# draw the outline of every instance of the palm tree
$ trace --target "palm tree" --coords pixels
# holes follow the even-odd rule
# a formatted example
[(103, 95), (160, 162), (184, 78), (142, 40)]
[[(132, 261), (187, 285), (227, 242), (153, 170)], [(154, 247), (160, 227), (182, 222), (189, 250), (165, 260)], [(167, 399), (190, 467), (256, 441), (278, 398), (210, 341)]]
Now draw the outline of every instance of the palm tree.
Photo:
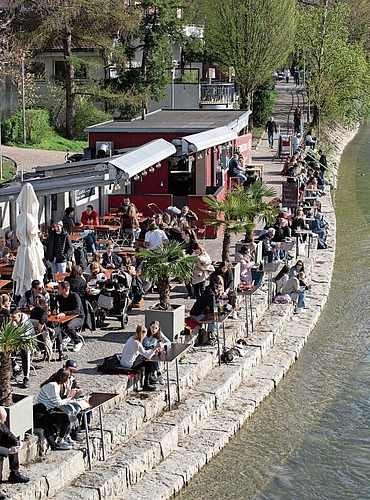
[(246, 231), (245, 238), (245, 242), (249, 242), (253, 240), (253, 230), (255, 227), (257, 222), (263, 222), (264, 225), (268, 224), (272, 224), (275, 220), (279, 212), (279, 209), (270, 205), (266, 198), (271, 198), (276, 196), (276, 191), (272, 188), (267, 187), (262, 181), (258, 181), (245, 188), (245, 194), (249, 202), (249, 209), (247, 214), (249, 221), (254, 223), (252, 228)]
[(33, 350), (36, 345), (36, 341), (32, 334), (33, 329), (31, 323), (27, 323), (18, 325), (9, 320), (0, 327), (0, 405), (9, 406), (13, 403), (12, 398), (12, 391), (10, 382), (12, 370), (12, 364), (11, 353), (18, 353), (22, 350)]
[(263, 197), (272, 197), (276, 195), (274, 189), (265, 187), (260, 180), (251, 186), (245, 189), (239, 186), (235, 186), (235, 190), (228, 192), (223, 200), (219, 201), (212, 195), (203, 197), (203, 201), (208, 206), (208, 210), (202, 210), (212, 218), (203, 220), (205, 225), (214, 228), (215, 232), (223, 226), (224, 232), (222, 250), (222, 261), (228, 261), (230, 252), (231, 234), (235, 234), (246, 233), (246, 241), (251, 241), (254, 228), (258, 220), (263, 220), (269, 223), (277, 216), (278, 210), (270, 206), (267, 202), (263, 201)]
[(189, 255), (185, 255), (184, 250), (184, 245), (176, 241), (170, 241), (169, 243), (151, 250), (143, 248), (140, 249), (137, 255), (142, 262), (141, 274), (144, 279), (148, 279), (157, 284), (160, 300), (159, 305), (160, 309), (167, 310), (171, 310), (170, 299), (170, 279), (178, 279), (183, 282), (187, 282), (192, 278), (193, 272), (193, 266), (197, 259)]

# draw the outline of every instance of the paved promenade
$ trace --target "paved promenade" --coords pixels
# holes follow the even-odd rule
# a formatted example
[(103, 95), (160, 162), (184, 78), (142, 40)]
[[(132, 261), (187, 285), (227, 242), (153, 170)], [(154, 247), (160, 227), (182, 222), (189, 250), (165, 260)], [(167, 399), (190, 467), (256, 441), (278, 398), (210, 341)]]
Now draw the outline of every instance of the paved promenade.
[[(273, 305), (267, 313), (266, 284), (255, 300), (254, 307), (257, 329), (248, 339), (249, 356), (231, 365), (224, 365), (217, 369), (213, 369), (217, 363), (215, 349), (199, 348), (191, 353), (181, 366), (181, 387), (187, 398), (176, 412), (159, 414), (165, 406), (162, 390), (152, 395), (142, 393), (125, 395), (127, 377), (102, 376), (96, 372), (96, 365), (101, 363), (103, 357), (119, 352), (138, 324), (144, 322), (144, 310), (134, 309), (129, 315), (129, 322), (124, 332), (117, 321), (109, 318), (105, 327), (92, 333), (84, 333), (86, 344), (80, 352), (70, 354), (79, 364), (78, 380), (81, 386), (90, 390), (119, 393), (126, 404), (118, 405), (106, 426), (109, 437), (108, 449), (112, 455), (106, 465), (99, 463), (98, 473), (80, 475), (84, 467), (83, 455), (76, 450), (68, 454), (68, 459), (62, 466), (63, 474), (53, 473), (59, 454), (54, 453), (47, 457), (47, 462), (30, 468), (31, 482), (28, 497), (21, 485), (13, 498), (44, 498), (53, 496), (53, 491), (49, 491), (51, 476), (56, 500), (118, 498), (163, 499), (168, 497), (183, 486), (211, 456), (218, 452), (282, 378), (299, 353), (318, 318), (328, 293), (334, 251), (322, 253), (321, 261), (325, 266), (324, 272), (313, 274), (316, 293), (309, 316), (306, 312), (302, 321), (292, 315), (292, 308)], [(280, 196), (283, 177), (279, 176), (283, 163), (276, 157), (277, 139), (273, 150), (268, 148), (266, 137), (263, 137), (257, 151), (253, 153), (253, 161), (265, 163), (264, 181), (273, 186)], [(284, 133), (283, 127), (289, 127), (289, 118), (292, 106), (297, 106), (295, 85), (279, 82), (275, 118)], [(60, 367), (61, 363), (35, 363), (36, 371), (31, 377), (31, 387), (25, 390), (14, 384), (14, 391), (37, 395), (39, 384)], [(243, 335), (246, 310), (240, 310), (239, 320), (227, 322), (227, 345), (231, 346), (235, 339)], [(173, 287), (171, 297), (174, 302), (183, 302), (188, 312), (193, 302), (186, 299), (186, 289), (181, 283)], [(205, 246), (214, 261), (220, 258), (222, 246), (220, 240), (205, 240)], [(141, 484), (133, 486), (146, 471), (150, 471), (157, 463), (158, 467)], [(157, 295), (150, 294), (145, 297), (145, 308), (157, 301)], [(98, 437), (94, 436), (94, 460), (99, 456)], [(6, 154), (16, 160), (19, 150), (13, 149)], [(145, 422), (152, 420), (149, 438), (145, 430)], [(67, 486), (68, 481), (80, 476), (75, 485)], [(313, 259), (307, 261), (307, 270), (312, 271)], [(132, 485), (131, 493), (117, 493)], [(135, 443), (128, 442), (132, 433), (136, 433)], [(328, 199), (326, 211), (334, 215)], [(172, 457), (172, 462), (160, 464), (167, 457)], [(238, 238), (232, 237), (232, 256), (234, 251), (233, 245)], [(280, 342), (278, 349), (273, 352), (274, 344)], [(134, 444), (143, 447), (137, 451)], [(234, 398), (231, 393), (236, 390)], [(213, 416), (215, 410), (220, 412)]]
[[(72, 357), (78, 361), (80, 368), (79, 372), (82, 385), (94, 388), (95, 380), (95, 366), (100, 363), (103, 357), (121, 351), (124, 343), (133, 332), (138, 324), (144, 322), (144, 309), (134, 309), (129, 315), (129, 322), (124, 332), (122, 332), (118, 321), (108, 317), (107, 326), (90, 334), (87, 330), (85, 334), (86, 346), (78, 353), (71, 353)], [(280, 174), (282, 167), (282, 162), (277, 156), (277, 137), (275, 141), (275, 146), (272, 151), (268, 146), (266, 134), (264, 134), (257, 151), (253, 151), (253, 161), (264, 163), (264, 182), (274, 187), (279, 197), (281, 193), (281, 185), (284, 178)], [(277, 125), (282, 128), (287, 126), (287, 120), (292, 103), (292, 94), (296, 95), (296, 88), (293, 83), (288, 84), (278, 82), (278, 98), (276, 104), (277, 112), (273, 114)], [(24, 162), (23, 165), (30, 167), (44, 163), (49, 153), (51, 159), (54, 152), (30, 150), (25, 150), (21, 148), (6, 148), (7, 155), (17, 162)], [(59, 367), (59, 363), (50, 363), (36, 368), (36, 375), (31, 377), (31, 385), (29, 390), (24, 390), (17, 386), (18, 391), (37, 395), (39, 384), (55, 371)], [(206, 249), (213, 260), (220, 260), (223, 242), (219, 239), (208, 239), (204, 241)], [(187, 294), (184, 285), (175, 285), (172, 290), (171, 297), (174, 302), (179, 301), (184, 302), (188, 313), (194, 301), (186, 299)], [(148, 294), (145, 298), (145, 307), (152, 305), (158, 300), (157, 294)], [(232, 236), (231, 260), (234, 254), (234, 244), (240, 237)], [(29, 152), (34, 153), (28, 157)]]

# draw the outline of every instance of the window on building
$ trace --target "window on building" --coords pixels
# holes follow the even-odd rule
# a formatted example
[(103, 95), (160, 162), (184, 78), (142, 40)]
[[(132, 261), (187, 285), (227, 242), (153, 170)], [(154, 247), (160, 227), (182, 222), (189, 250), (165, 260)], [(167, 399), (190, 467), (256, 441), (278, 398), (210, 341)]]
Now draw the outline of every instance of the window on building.
[(40, 61), (30, 61), (27, 65), (26, 70), (33, 75), (36, 79), (41, 80), (45, 80), (45, 63)]

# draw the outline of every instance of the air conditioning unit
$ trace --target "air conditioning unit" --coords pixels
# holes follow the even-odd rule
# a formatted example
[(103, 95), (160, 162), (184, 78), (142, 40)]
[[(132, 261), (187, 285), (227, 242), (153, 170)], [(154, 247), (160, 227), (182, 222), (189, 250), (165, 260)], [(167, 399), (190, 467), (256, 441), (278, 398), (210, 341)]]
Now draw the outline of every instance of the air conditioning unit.
[(96, 157), (97, 159), (102, 158), (113, 156), (114, 152), (114, 142), (112, 141), (97, 141), (96, 144)]

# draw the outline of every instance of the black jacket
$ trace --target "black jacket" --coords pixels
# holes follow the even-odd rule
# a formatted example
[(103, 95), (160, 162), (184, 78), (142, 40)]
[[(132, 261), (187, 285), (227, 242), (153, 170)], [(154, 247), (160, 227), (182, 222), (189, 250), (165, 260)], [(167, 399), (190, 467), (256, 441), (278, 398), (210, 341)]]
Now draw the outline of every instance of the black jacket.
[(59, 305), (59, 312), (65, 313), (67, 315), (78, 314), (79, 317), (82, 318), (85, 316), (83, 307), (80, 296), (77, 293), (70, 291), (68, 296), (69, 297), (65, 298), (61, 295), (57, 295), (56, 301)]
[(64, 228), (61, 233), (57, 234), (53, 228), (49, 234), (47, 242), (47, 257), (48, 261), (53, 262), (55, 257), (57, 263), (62, 263), (72, 259), (73, 252), (73, 247), (70, 238)]
[(13, 446), (19, 446), (20, 442), (19, 441), (9, 429), (5, 424), (0, 424), (0, 455), (3, 456), (8, 456), (9, 454), (9, 449)]
[(217, 299), (215, 290), (212, 286), (208, 285), (205, 290), (203, 294), (199, 297), (193, 305), (190, 311), (190, 316), (197, 316), (202, 314), (213, 313), (214, 309), (217, 308)]
[(70, 284), (70, 291), (75, 292), (79, 295), (84, 297), (87, 285), (86, 279), (85, 281), (81, 276), (70, 277), (72, 276), (67, 276), (64, 281), (68, 281)]

